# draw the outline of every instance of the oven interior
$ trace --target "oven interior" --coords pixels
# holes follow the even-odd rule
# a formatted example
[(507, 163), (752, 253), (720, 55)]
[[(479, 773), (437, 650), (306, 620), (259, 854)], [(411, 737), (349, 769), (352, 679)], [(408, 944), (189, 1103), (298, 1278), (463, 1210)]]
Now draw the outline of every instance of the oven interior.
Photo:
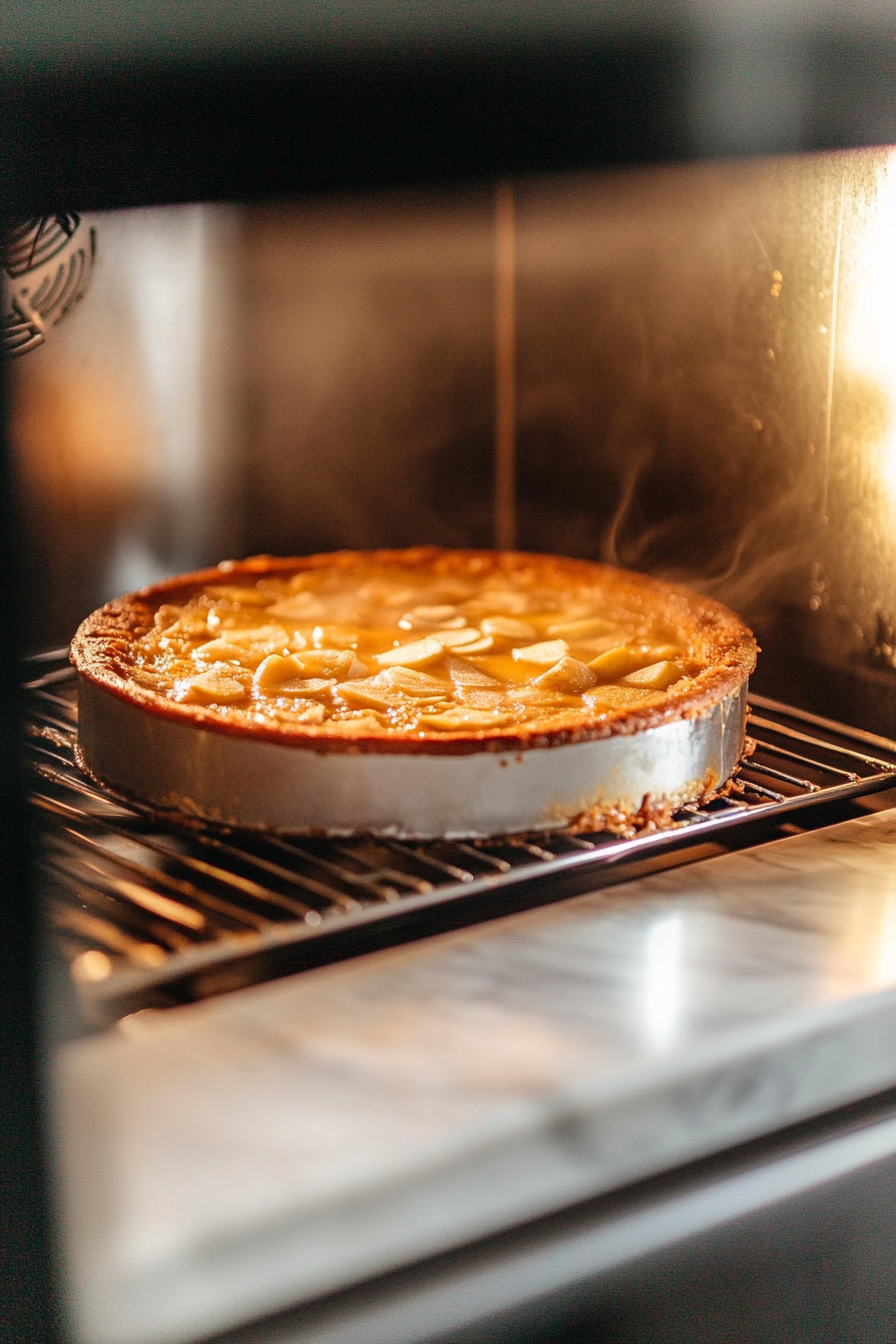
[[(896, 771), (896, 447), (892, 400), (896, 387), (896, 157), (880, 148), (749, 162), (519, 179), (511, 184), (235, 206), (177, 206), (93, 214), (98, 246), (91, 286), (79, 307), (12, 371), (12, 431), (26, 559), (34, 596), (26, 615), (29, 760), (61, 1035), (90, 1029), (144, 1008), (177, 1004), (697, 858), (886, 806)], [(512, 541), (517, 548), (601, 559), (689, 583), (731, 605), (755, 627), (762, 648), (748, 730), (755, 745), (726, 797), (679, 812), (672, 830), (631, 835), (533, 835), (474, 845), (266, 839), (160, 822), (81, 777), (71, 756), (77, 713), (66, 648), (78, 620), (116, 593), (228, 556), (417, 544), (485, 547), (508, 537), (507, 501), (498, 500), (495, 431), (496, 218), (511, 202), (515, 297)]]

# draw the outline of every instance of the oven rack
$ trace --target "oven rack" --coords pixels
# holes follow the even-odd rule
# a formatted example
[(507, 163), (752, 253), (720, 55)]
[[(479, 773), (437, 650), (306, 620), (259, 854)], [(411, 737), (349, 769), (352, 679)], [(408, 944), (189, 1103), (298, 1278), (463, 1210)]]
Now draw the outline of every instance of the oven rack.
[(28, 757), (33, 776), (31, 800), (39, 821), (38, 859), (47, 896), (48, 917), (88, 1018), (106, 1023), (138, 1009), (186, 1002), (425, 934), (563, 897), (610, 878), (607, 870), (697, 841), (717, 840), (737, 826), (889, 787), (896, 783), (896, 743), (752, 694), (747, 730), (756, 748), (740, 762), (730, 791), (702, 806), (690, 805), (676, 813), (672, 827), (624, 837), (608, 833), (549, 832), (471, 843), (261, 836), (186, 820), (181, 825), (165, 820), (98, 786), (78, 769), (73, 756), (77, 727), (76, 677), (64, 649), (27, 660)]

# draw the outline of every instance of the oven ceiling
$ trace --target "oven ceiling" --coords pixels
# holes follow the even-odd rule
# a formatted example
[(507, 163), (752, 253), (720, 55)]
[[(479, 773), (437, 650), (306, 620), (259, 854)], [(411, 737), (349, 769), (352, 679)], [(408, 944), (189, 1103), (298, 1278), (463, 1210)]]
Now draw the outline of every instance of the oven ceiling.
[(896, 141), (896, 11), (884, 0), (850, 4), (746, 4), (683, 0), (678, 3), (482, 3), (369, 0), (364, 4), (209, 3), (186, 6), (171, 0), (101, 0), (86, 7), (79, 0), (7, 0), (0, 13), (3, 84), (0, 109), (13, 154), (16, 214), (76, 204), (81, 210), (179, 200), (247, 198), (593, 167), (732, 155), (782, 153)]

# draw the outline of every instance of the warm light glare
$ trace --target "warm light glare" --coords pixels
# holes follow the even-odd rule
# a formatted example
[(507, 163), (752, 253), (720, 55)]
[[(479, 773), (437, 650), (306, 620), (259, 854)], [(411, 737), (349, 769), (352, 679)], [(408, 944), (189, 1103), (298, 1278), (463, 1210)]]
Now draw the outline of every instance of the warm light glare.
[(673, 914), (658, 919), (650, 928), (647, 934), (645, 954), (645, 1024), (649, 1043), (655, 1048), (661, 1050), (669, 1047), (677, 1037), (680, 1023), (682, 927), (681, 915)]
[(881, 444), (880, 469), (882, 483), (896, 505), (896, 153), (894, 149), (881, 168), (876, 195), (869, 203), (861, 220), (854, 263), (845, 279), (837, 355), (844, 370), (869, 380), (886, 398), (887, 427)]
[(111, 974), (112, 966), (110, 958), (102, 951), (91, 949), (80, 954), (72, 964), (72, 974), (75, 980), (88, 983), (97, 982), (106, 978)]

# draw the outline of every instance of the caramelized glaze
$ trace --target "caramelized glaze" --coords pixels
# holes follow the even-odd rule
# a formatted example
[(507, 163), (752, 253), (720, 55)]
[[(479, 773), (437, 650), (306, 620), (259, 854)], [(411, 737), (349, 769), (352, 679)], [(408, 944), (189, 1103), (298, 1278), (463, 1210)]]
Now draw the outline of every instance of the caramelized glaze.
[(756, 645), (748, 629), (726, 608), (684, 589), (608, 567), (548, 556), (419, 548), (407, 551), (347, 552), (288, 560), (262, 557), (175, 579), (106, 605), (83, 623), (73, 645), (73, 659), (82, 674), (156, 712), (217, 724), (224, 730), (306, 742), (320, 749), (451, 751), (543, 745), (628, 732), (703, 710), (744, 681), (755, 664)]

